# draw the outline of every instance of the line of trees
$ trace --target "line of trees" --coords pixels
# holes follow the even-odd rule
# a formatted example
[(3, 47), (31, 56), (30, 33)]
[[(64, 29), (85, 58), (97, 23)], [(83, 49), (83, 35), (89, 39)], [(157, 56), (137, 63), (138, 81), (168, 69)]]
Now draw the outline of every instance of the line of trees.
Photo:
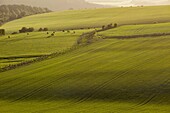
[(39, 28), (38, 32), (39, 30), (40, 32), (43, 31), (48, 31), (48, 28)]
[(24, 27), (21, 27), (23, 28), (19, 30), (19, 34), (20, 33), (33, 32), (34, 30), (34, 28), (32, 27), (28, 28)]
[(49, 9), (45, 8), (35, 7), (23, 5), (1, 5), (0, 8), (0, 25), (1, 25), (6, 22), (21, 18), (27, 16), (31, 15), (44, 13), (51, 12)]

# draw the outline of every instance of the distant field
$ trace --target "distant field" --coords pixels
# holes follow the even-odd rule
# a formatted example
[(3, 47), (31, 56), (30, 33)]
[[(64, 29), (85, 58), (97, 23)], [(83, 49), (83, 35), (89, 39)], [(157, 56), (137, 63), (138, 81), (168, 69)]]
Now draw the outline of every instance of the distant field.
[(2, 28), (6, 29), (8, 33), (9, 32), (17, 31), (23, 27), (33, 27), (37, 29), (41, 27), (47, 27), (51, 30), (61, 29), (69, 29), (93, 27), (101, 27), (102, 25), (106, 25), (112, 23), (118, 23), (119, 25), (126, 24), (135, 24), (150, 23), (159, 22), (157, 23), (164, 22), (170, 22), (170, 6), (153, 6), (151, 7), (138, 7), (118, 8), (99, 9), (87, 10), (76, 10), (70, 11), (56, 12), (38, 15), (32, 16), (27, 17), (10, 22), (2, 26)]
[(48, 35), (47, 32), (35, 32), (29, 33), (29, 35), (26, 33), (14, 35), (10, 35), (11, 38), (8, 38), (8, 36), (9, 35), (0, 37), (0, 46), (1, 44), (0, 53), (0, 67), (2, 67), (9, 64), (14, 64), (25, 61), (26, 60), (30, 60), (41, 56), (42, 55), (46, 55), (57, 52), (64, 51), (69, 48), (75, 44), (79, 36), (84, 32), (90, 31), (92, 30), (75, 30), (76, 33), (74, 35), (73, 31), (70, 31), (70, 33), (64, 32), (57, 32), (56, 31), (55, 36), (50, 37), (52, 32), (48, 32), (50, 33)]
[(54, 113), (114, 113), (169, 113), (170, 109), (169, 107), (170, 101), (170, 75), (169, 77), (170, 69), (170, 37), (149, 38), (142, 38), (125, 40), (113, 39), (105, 39), (58, 57), (44, 61), (10, 71), (0, 73), (0, 112), (5, 113), (29, 113), (31, 112)]
[(98, 33), (101, 35), (108, 36), (125, 36), (140, 35), (148, 34), (163, 33), (170, 33), (170, 23), (161, 23), (159, 24), (150, 24), (136, 25), (132, 25), (120, 26), (122, 27), (115, 28)]

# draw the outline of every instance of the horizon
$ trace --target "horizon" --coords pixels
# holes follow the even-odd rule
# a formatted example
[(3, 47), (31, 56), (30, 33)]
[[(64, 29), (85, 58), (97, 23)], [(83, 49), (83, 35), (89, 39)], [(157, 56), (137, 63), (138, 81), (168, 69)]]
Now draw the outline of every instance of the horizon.
[(170, 4), (170, 0), (154, 0), (156, 1), (148, 0), (84, 0), (90, 3), (98, 4), (103, 5), (118, 6), (131, 6), (144, 5), (148, 5), (152, 6), (153, 5), (169, 5)]

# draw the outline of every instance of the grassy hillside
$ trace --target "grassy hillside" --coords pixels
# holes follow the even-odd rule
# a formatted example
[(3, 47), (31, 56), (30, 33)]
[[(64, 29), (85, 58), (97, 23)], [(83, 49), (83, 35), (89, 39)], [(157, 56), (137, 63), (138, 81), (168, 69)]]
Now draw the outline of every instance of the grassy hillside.
[(38, 15), (26, 17), (22, 19), (17, 20), (7, 23), (1, 27), (7, 30), (7, 32), (18, 31), (20, 28), (25, 27), (35, 27), (37, 30), (41, 27), (47, 27), (51, 30), (62, 29), (83, 28), (88, 27), (101, 27), (102, 25), (106, 25), (110, 23), (118, 23), (119, 25), (126, 24), (138, 24), (145, 23), (164, 22), (170, 22), (170, 14), (169, 9), (170, 11), (170, 6), (154, 6), (150, 7), (139, 7), (119, 8), (97, 9), (89, 10), (66, 11), (62, 12), (56, 12), (45, 14)]
[(109, 113), (113, 112), (118, 113), (169, 113), (170, 109), (169, 107), (170, 101), (170, 78), (169, 74), (170, 62), (170, 45), (169, 47), (170, 37), (160, 37), (158, 38), (142, 38), (125, 40), (109, 39), (102, 40), (90, 45), (58, 57), (14, 70), (6, 72), (0, 73), (0, 112), (11, 113), (19, 113), (23, 112), (26, 113), (35, 112), (52, 113), (56, 112), (63, 113), (73, 113), (77, 112), (92, 113)]
[(52, 53), (64, 51), (66, 50), (75, 44), (80, 35), (84, 32), (91, 31), (89, 30), (73, 30), (75, 31), (75, 35), (71, 30), (69, 34), (67, 31), (63, 32), (57, 32), (56, 31), (55, 36), (51, 36), (52, 31), (51, 33), (50, 31), (48, 35), (47, 32), (33, 32), (28, 34), (30, 35), (27, 35), (27, 33), (18, 34), (14, 35), (10, 35), (10, 38), (7, 37), (9, 36), (4, 36), (0, 37), (0, 46), (1, 44), (0, 53), (0, 67), (2, 67), (9, 64), (14, 64), (25, 61), (26, 60), (30, 60), (39, 57), (43, 55), (47, 55)]
[(100, 35), (109, 36), (124, 36), (139, 35), (151, 34), (160, 33), (170, 33), (170, 23), (161, 23), (157, 24), (151, 24), (135, 25), (129, 25), (123, 26), (116, 28), (104, 31), (99, 33)]

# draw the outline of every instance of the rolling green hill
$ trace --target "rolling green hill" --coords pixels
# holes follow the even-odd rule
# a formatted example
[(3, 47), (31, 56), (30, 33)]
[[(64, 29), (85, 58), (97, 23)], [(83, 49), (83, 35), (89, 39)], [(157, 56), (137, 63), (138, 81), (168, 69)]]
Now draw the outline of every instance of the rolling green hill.
[[(170, 113), (170, 59), (170, 36), (161, 36), (159, 37), (152, 37), (142, 38), (142, 37), (127, 39), (115, 39), (113, 38), (107, 39), (99, 38), (96, 42), (82, 46), (58, 56), (47, 59), (40, 62), (36, 62), (32, 64), (4, 72), (0, 72), (0, 113), (74, 113)], [(96, 33), (97, 34), (107, 36), (121, 36), (140, 35), (160, 33), (170, 33), (170, 11), (169, 13), (170, 6), (157, 6), (153, 7), (140, 7), (118, 8), (106, 9), (84, 10), (57, 12), (27, 17), (7, 23), (2, 26), (9, 33), (16, 31), (23, 27), (33, 27), (37, 29), (46, 27), (56, 31), (55, 36), (49, 37), (52, 32), (33, 32), (27, 35), (27, 33), (12, 35), (0, 37), (0, 66), (11, 64), (15, 64), (22, 61), (31, 60), (42, 55), (50, 54), (55, 52), (64, 51), (73, 46), (82, 33), (94, 30), (95, 29), (90, 29), (74, 30), (75, 34), (70, 30), (70, 33), (58, 31), (57, 30), (67, 29), (76, 29), (92, 27), (100, 27), (112, 23), (117, 23), (120, 25), (127, 25)]]
[(55, 58), (33, 64), (28, 66), (5, 72), (0, 73), (0, 112), (9, 113), (28, 113), (32, 112), (55, 113), (55, 112), (62, 113), (73, 113), (77, 112), (88, 113), (138, 113), (136, 112), (145, 113), (169, 113), (170, 109), (169, 107), (170, 101), (170, 78), (169, 74), (170, 62), (170, 45), (169, 47), (170, 37), (151, 38), (142, 38), (125, 40), (113, 39), (105, 39), (63, 55)]
[(101, 32), (98, 34), (105, 36), (126, 36), (141, 35), (151, 34), (162, 33), (170, 33), (170, 23), (161, 23), (157, 24), (149, 24), (135, 25), (131, 25), (121, 26), (117, 28), (115, 28)]
[[(85, 32), (93, 30), (94, 29), (86, 29), (82, 30), (73, 30), (68, 33), (67, 31), (63, 32), (57, 32), (56, 31), (55, 36), (51, 36), (52, 32), (48, 32), (50, 33), (48, 35), (47, 32), (33, 32), (28, 34), (30, 35), (27, 35), (27, 33), (18, 34), (14, 35), (10, 35), (10, 38), (7, 37), (9, 36), (4, 36), (0, 37), (0, 46), (1, 44), (0, 53), (0, 67), (3, 67), (9, 64), (16, 64), (25, 61), (34, 59), (43, 55), (48, 55), (52, 53), (64, 51), (70, 48), (75, 44), (76, 44), (77, 40), (82, 33)], [(75, 33), (72, 32), (76, 31), (75, 32)]]
[(23, 27), (33, 27), (37, 29), (41, 27), (47, 27), (51, 30), (73, 29), (92, 27), (101, 27), (102, 25), (106, 25), (112, 23), (118, 23), (119, 25), (130, 24), (138, 24), (151, 23), (170, 22), (170, 14), (169, 9), (170, 11), (170, 6), (151, 6), (149, 7), (136, 7), (116, 8), (99, 9), (87, 10), (78, 10), (70, 11), (56, 12), (45, 14), (31, 16), (21, 19), (10, 22), (2, 26), (2, 28), (6, 29), (8, 33), (9, 32), (17, 31)]

